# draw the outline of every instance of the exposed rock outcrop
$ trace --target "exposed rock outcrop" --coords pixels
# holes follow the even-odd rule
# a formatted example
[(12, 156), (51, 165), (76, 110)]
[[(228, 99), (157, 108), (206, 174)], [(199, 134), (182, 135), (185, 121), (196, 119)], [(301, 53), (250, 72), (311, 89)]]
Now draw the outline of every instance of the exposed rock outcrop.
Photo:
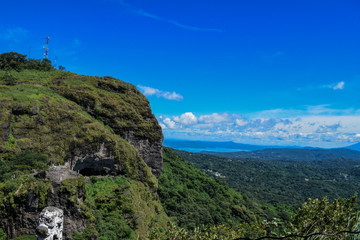
[[(83, 203), (85, 199), (85, 186), (82, 177), (77, 173), (63, 166), (56, 166), (49, 168), (49, 171), (41, 171), (31, 175), (28, 181), (36, 184), (38, 182), (48, 182), (48, 188), (43, 190), (42, 194), (33, 189), (21, 189), (27, 187), (24, 185), (18, 189), (16, 198), (14, 199), (17, 206), (13, 209), (9, 209), (8, 216), (0, 220), (1, 226), (11, 238), (27, 234), (38, 235), (37, 228), (38, 224), (37, 220), (42, 214), (44, 207), (51, 206), (58, 208), (62, 211), (64, 220), (63, 221), (63, 235), (64, 239), (72, 239), (72, 234), (75, 232), (79, 232), (86, 227), (86, 218), (80, 208), (80, 203)], [(76, 192), (69, 191), (69, 183), (71, 186)], [(35, 182), (30, 179), (35, 177)], [(66, 179), (71, 182), (66, 183)]]
[(137, 149), (140, 155), (151, 169), (153, 174), (158, 178), (161, 173), (163, 168), (162, 145), (163, 137), (160, 139), (156, 141), (152, 141), (146, 138), (140, 138), (135, 135), (134, 132), (130, 131), (124, 134), (123, 138), (125, 139)]

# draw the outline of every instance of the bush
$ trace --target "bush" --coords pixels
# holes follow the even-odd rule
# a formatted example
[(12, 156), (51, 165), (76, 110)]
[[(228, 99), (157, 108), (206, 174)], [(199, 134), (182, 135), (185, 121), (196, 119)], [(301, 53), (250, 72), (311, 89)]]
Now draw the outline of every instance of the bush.
[(0, 229), (0, 240), (6, 240), (7, 236), (1, 228)]
[(0, 78), (1, 81), (4, 82), (5, 85), (7, 85), (11, 86), (16, 85), (16, 81), (17, 79), (7, 71), (6, 71), (4, 75)]
[(27, 152), (22, 153), (15, 158), (13, 162), (12, 160), (11, 166), (12, 164), (12, 170), (17, 170), (24, 171), (28, 170), (30, 171), (34, 169), (39, 170), (46, 170), (48, 166), (48, 157), (45, 155), (41, 153), (36, 153), (27, 151)]
[(0, 181), (4, 181), (8, 179), (12, 176), (20, 174), (32, 172), (30, 171), (35, 170), (46, 170), (48, 167), (48, 157), (45, 155), (41, 153), (37, 153), (31, 152), (28, 151), (16, 156), (16, 157), (12, 159), (6, 160), (0, 158)]

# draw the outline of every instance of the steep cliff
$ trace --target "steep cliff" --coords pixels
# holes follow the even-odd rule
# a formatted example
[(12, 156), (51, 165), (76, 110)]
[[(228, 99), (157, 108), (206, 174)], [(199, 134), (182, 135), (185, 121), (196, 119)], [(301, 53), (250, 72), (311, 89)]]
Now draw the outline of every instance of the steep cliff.
[[(104, 196), (88, 193), (99, 176), (116, 179), (120, 176), (126, 180), (126, 191), (106, 180), (103, 187), (109, 190), (108, 203), (126, 196), (123, 202), (129, 210), (117, 209), (119, 215), (135, 236), (145, 239), (147, 230), (160, 224), (167, 218), (162, 209), (157, 196), (157, 178), (162, 170), (162, 146), (163, 136), (160, 127), (151, 111), (148, 100), (132, 85), (111, 77), (90, 77), (68, 72), (52, 70), (48, 71), (25, 70), (5, 72), (0, 70), (0, 76), (11, 75), (13, 81), (0, 81), (0, 158), (2, 166), (10, 165), (14, 158), (24, 152), (42, 153), (48, 157), (48, 166), (63, 166), (57, 169), (72, 172), (60, 180), (54, 180), (51, 176), (56, 175), (53, 168), (43, 173), (33, 173), (36, 169), (14, 173), (10, 190), (8, 178), (0, 182), (0, 226), (11, 238), (24, 234), (34, 234), (37, 216), (43, 207), (51, 205), (65, 208), (64, 215), (68, 214), (67, 230), (72, 226), (71, 230), (65, 231), (66, 239), (72, 239), (72, 234), (81, 231), (96, 238), (102, 234), (96, 224), (102, 224), (96, 219), (98, 215), (105, 218), (111, 215), (110, 211), (98, 211), (95, 206), (102, 206), (104, 200), (94, 201)], [(114, 196), (112, 189), (119, 191)], [(67, 185), (68, 180), (73, 183)], [(33, 187), (23, 188), (28, 185)], [(38, 189), (40, 185), (45, 187)]]

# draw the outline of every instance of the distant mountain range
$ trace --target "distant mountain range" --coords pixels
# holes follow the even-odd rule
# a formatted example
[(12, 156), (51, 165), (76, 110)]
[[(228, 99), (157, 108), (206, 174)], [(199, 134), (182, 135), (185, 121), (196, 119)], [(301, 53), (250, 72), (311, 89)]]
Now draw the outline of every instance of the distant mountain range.
[(356, 143), (358, 144), (351, 145), (345, 148), (353, 150), (360, 151), (360, 143)]
[(360, 160), (360, 143), (343, 148), (326, 149), (306, 147), (286, 146), (266, 146), (245, 144), (230, 142), (221, 142), (199, 141), (176, 140), (172, 139), (173, 140), (165, 140), (163, 145), (173, 148), (193, 152), (197, 152), (232, 158), (249, 158), (263, 160), (278, 160), (285, 159), (299, 161), (309, 161), (331, 159), (339, 159)]
[[(226, 149), (243, 150), (248, 151), (261, 150), (269, 148), (284, 148), (284, 146), (259, 145), (244, 144), (240, 143), (236, 143), (231, 141), (225, 142), (201, 141), (178, 140), (174, 139), (165, 139), (163, 145), (169, 147), (177, 149), (184, 149), (188, 148), (195, 149), (212, 149), (210, 148), (219, 149)], [(290, 146), (285, 146), (288, 148), (300, 148), (302, 147)]]

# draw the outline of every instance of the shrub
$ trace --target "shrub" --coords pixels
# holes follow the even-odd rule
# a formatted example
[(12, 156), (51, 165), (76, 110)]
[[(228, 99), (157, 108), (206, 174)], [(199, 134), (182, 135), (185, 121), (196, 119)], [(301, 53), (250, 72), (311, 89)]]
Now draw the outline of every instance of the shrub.
[(11, 86), (16, 85), (16, 81), (17, 79), (7, 71), (6, 71), (4, 75), (2, 76), (0, 80), (3, 82), (4, 82), (5, 85), (7, 85)]

